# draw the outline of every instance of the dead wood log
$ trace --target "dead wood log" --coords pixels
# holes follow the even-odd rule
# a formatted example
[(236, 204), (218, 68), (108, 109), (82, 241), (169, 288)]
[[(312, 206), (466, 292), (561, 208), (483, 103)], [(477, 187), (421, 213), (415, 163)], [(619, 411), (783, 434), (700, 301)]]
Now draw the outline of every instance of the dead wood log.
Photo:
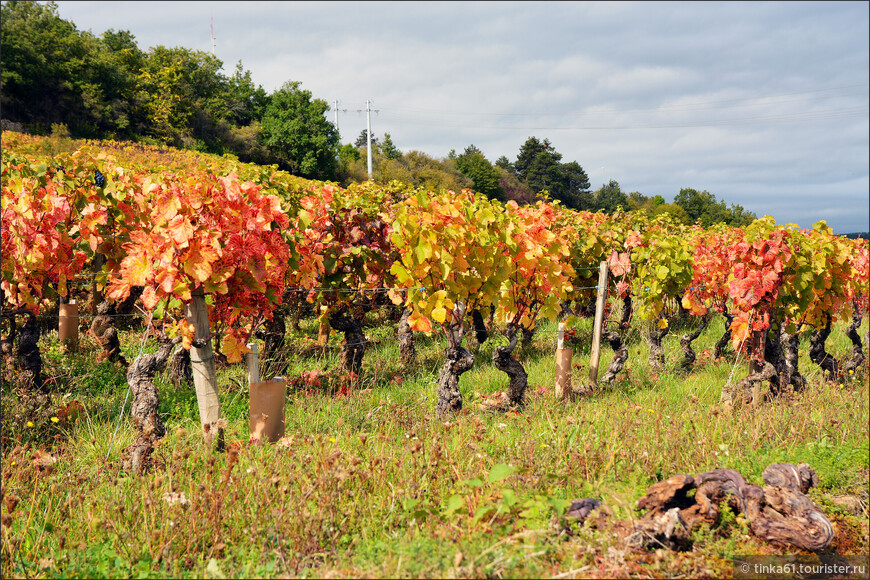
[[(818, 482), (818, 477), (808, 464), (777, 463), (768, 467), (761, 476), (766, 484), (763, 488), (747, 483), (740, 473), (730, 469), (718, 469), (700, 474), (694, 478), (687, 475), (678, 475), (651, 486), (646, 495), (637, 502), (638, 508), (648, 510), (636, 524), (634, 532), (625, 541), (632, 548), (667, 547), (671, 549), (684, 549), (688, 547), (690, 530), (701, 523), (715, 525), (719, 521), (722, 502), (726, 502), (735, 513), (744, 513), (749, 521), (750, 531), (760, 539), (785, 546), (792, 546), (811, 551), (827, 549), (833, 539), (833, 529), (829, 521), (805, 493)], [(694, 496), (688, 495), (694, 489)]]
[(762, 478), (765, 483), (770, 486), (774, 486), (783, 487), (799, 491), (805, 495), (810, 488), (818, 485), (819, 481), (817, 474), (808, 464), (804, 463), (796, 466), (790, 463), (775, 463), (767, 467), (762, 474)]
[(726, 384), (723, 388), (720, 398), (720, 402), (726, 409), (731, 408), (738, 404), (745, 404), (753, 406), (761, 404), (770, 393), (769, 382), (777, 376), (776, 368), (771, 363), (764, 361), (761, 370), (748, 376), (734, 385)]

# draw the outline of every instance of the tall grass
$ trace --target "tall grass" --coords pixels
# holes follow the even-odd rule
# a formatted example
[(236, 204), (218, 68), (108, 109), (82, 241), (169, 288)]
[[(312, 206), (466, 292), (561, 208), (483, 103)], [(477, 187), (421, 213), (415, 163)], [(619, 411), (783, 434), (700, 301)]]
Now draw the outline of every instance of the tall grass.
[[(418, 363), (403, 370), (389, 324), (366, 329), (371, 344), (360, 379), (348, 395), (336, 376), (315, 389), (291, 388), (286, 407), (286, 438), (277, 444), (249, 445), (247, 378), (243, 364), (218, 371), (228, 451), (216, 454), (202, 445), (193, 389), (175, 389), (163, 375), (157, 377), (162, 413), (169, 432), (153, 455), (158, 465), (138, 477), (119, 470), (119, 454), (135, 437), (128, 407), (114, 436), (127, 386), (121, 369), (92, 363), (94, 348), (85, 341), (79, 355), (62, 355), (55, 334), (46, 333), (42, 343), (48, 374), (55, 378), (54, 404), (78, 399), (86, 409), (77, 420), (27, 426), (4, 420), (2, 577), (344, 577), (505, 577), (720, 576), (730, 574), (731, 555), (796, 552), (756, 542), (738, 520), (698, 535), (694, 550), (688, 554), (630, 552), (620, 541), (638, 514), (634, 503), (652, 483), (679, 473), (693, 474), (719, 467), (735, 468), (755, 484), (768, 464), (780, 461), (809, 463), (820, 476), (821, 485), (810, 493), (838, 528), (834, 551), (868, 553), (866, 513), (856, 518), (832, 503), (835, 495), (868, 496), (868, 384), (866, 368), (840, 384), (824, 383), (802, 345), (801, 370), (811, 383), (804, 392), (726, 414), (717, 410), (720, 391), (734, 369), (735, 382), (747, 374), (745, 361), (713, 360), (707, 354), (724, 329), (717, 319), (697, 342), (698, 362), (690, 375), (678, 372), (679, 330), (664, 339), (668, 362), (657, 374), (650, 371), (642, 331), (631, 336), (628, 367), (611, 387), (566, 402), (554, 399), (556, 329), (544, 323), (522, 360), (529, 374), (528, 404), (522, 413), (492, 413), (481, 404), (506, 388), (507, 377), (491, 365), (492, 350), (507, 339), (495, 336), (477, 351), (474, 368), (462, 376), (463, 412), (448, 419), (434, 417), (435, 383), (446, 343), (436, 336), (418, 339)], [(605, 504), (602, 515), (566, 536), (552, 522), (571, 499), (595, 496)], [(337, 367), (335, 349), (292, 356), (284, 376)], [(588, 372), (588, 326), (580, 326), (572, 381), (580, 385)], [(140, 352), (142, 333), (122, 332), (123, 353), (131, 361)], [(851, 348), (840, 325), (830, 340), (828, 351), (845, 358)], [(41, 470), (32, 464), (39, 446), (58, 462)], [(4, 417), (17, 398), (9, 384), (3, 384)], [(317, 336), (313, 320), (303, 320), (302, 335)], [(290, 347), (311, 344), (301, 336), (288, 336)], [(600, 368), (605, 369), (612, 355), (605, 349)]]

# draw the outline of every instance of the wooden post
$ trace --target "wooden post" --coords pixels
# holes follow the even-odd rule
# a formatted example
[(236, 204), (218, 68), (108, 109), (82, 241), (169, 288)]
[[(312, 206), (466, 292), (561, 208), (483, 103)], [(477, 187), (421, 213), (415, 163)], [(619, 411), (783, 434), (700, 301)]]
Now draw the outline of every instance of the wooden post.
[(198, 403), (202, 428), (206, 443), (211, 444), (216, 440), (218, 428), (217, 424), (220, 417), (220, 410), (213, 350), (207, 309), (203, 290), (200, 288), (192, 292), (192, 301), (185, 306), (185, 316), (188, 322), (195, 327), (195, 338), (200, 339), (208, 337), (203, 347), (191, 347), (191, 362), (194, 382)]
[(571, 392), (571, 368), (572, 350), (564, 348), (564, 335), (565, 323), (560, 321), (557, 339), (556, 362), (556, 384), (555, 393), (557, 398), (563, 399), (568, 397)]
[(258, 354), (258, 348), (256, 343), (248, 343), (247, 346), (251, 352), (247, 354), (247, 361), (249, 380), (249, 385), (260, 381)]
[(594, 386), (597, 384), (603, 326), (604, 310), (606, 302), (608, 278), (608, 267), (606, 261), (601, 261), (600, 266), (599, 277), (597, 291), (596, 312), (594, 322), (589, 374), (590, 386)]
[(78, 315), (78, 308), (75, 300), (71, 300), (68, 304), (59, 304), (59, 314), (58, 337), (64, 351), (69, 352), (76, 352), (79, 338), (78, 333), (79, 316)]
[(328, 340), (331, 330), (330, 324), (327, 322), (321, 322), (319, 327), (318, 336), (318, 346), (325, 346), (328, 344)]

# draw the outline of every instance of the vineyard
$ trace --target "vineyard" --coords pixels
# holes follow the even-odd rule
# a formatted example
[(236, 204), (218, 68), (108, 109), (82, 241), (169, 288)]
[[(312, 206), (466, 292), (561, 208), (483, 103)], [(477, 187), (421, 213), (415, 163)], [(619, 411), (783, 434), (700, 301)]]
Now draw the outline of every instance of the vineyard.
[[(66, 142), (4, 131), (2, 138), (2, 576), (488, 576), (573, 577), (731, 575), (729, 558), (741, 554), (866, 554), (868, 549), (868, 242), (836, 236), (822, 221), (805, 230), (764, 217), (744, 228), (685, 226), (641, 211), (606, 214), (573, 211), (543, 196), (533, 205), (498, 202), (467, 190), (432, 192), (397, 183), (339, 186), (224, 157), (123, 142)], [(259, 391), (280, 378), (279, 410), (257, 411)], [(575, 354), (558, 385), (555, 352)], [(788, 485), (783, 465), (791, 463), (802, 475)], [(254, 427), (257, 413), (273, 420), (266, 432)]]

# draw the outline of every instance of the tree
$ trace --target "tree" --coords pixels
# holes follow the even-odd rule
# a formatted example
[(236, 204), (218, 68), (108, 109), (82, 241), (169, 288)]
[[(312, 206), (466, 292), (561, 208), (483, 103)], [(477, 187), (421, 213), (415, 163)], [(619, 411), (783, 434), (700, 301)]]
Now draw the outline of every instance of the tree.
[(458, 171), (472, 180), (474, 190), (492, 199), (505, 200), (505, 195), (500, 183), (500, 174), (478, 149), (473, 145), (469, 145), (462, 154), (455, 158), (456, 167)]
[(610, 214), (615, 213), (620, 205), (625, 211), (629, 206), (629, 198), (622, 192), (618, 182), (614, 180), (612, 180), (595, 192), (595, 202), (598, 209)]
[[(363, 129), (353, 145), (358, 148), (363, 148), (367, 147), (368, 141), (368, 131), (365, 129)], [(373, 134), (371, 138), (372, 147), (374, 149), (378, 142), (377, 137)]]
[(732, 204), (730, 210), (723, 201), (719, 201), (716, 196), (706, 191), (699, 191), (689, 188), (683, 188), (674, 199), (674, 203), (683, 207), (692, 222), (700, 220), (702, 226), (707, 227), (716, 223), (724, 223), (736, 226), (744, 226), (753, 222), (757, 217), (754, 213), (745, 211), (740, 205)]
[(589, 185), (588, 178), (580, 165), (575, 162), (561, 164), (562, 155), (555, 150), (547, 139), (541, 141), (534, 137), (530, 137), (523, 145), (513, 166), (518, 177), (523, 180), (535, 191), (547, 190), (553, 198), (561, 201), (567, 206), (574, 209), (583, 209), (584, 202), (589, 201), (583, 194), (588, 192)]
[(262, 140), (283, 166), (292, 173), (307, 178), (329, 180), (335, 179), (338, 167), (337, 156), (339, 145), (339, 135), (337, 129), (324, 117), (329, 107), (323, 99), (312, 99), (310, 91), (302, 90), (298, 81), (288, 81), (277, 91), (271, 95), (262, 123)]
[(580, 210), (588, 210), (592, 209), (593, 203), (593, 197), (589, 190), (590, 184), (588, 177), (583, 169), (575, 160), (561, 165), (561, 170), (564, 182), (564, 191), (556, 193), (556, 199), (560, 199), (569, 207)]
[(502, 155), (495, 161), (495, 166), (499, 167), (512, 174), (512, 175), (516, 175), (516, 169), (506, 156)]
[(383, 155), (386, 159), (390, 159), (394, 160), (399, 159), (402, 157), (401, 151), (398, 150), (392, 141), (391, 137), (389, 133), (384, 133), (384, 140), (380, 148)]
[(101, 101), (97, 85), (92, 82), (89, 65), (93, 60), (93, 53), (97, 47), (91, 34), (81, 34), (73, 24), (58, 17), (56, 3), (17, 2), (5, 2), (0, 9), (0, 43), (2, 47), (2, 70), (0, 74), (0, 90), (4, 117), (20, 122), (37, 125), (44, 129), (52, 123), (65, 123), (74, 129), (95, 123), (89, 112), (99, 108)]

